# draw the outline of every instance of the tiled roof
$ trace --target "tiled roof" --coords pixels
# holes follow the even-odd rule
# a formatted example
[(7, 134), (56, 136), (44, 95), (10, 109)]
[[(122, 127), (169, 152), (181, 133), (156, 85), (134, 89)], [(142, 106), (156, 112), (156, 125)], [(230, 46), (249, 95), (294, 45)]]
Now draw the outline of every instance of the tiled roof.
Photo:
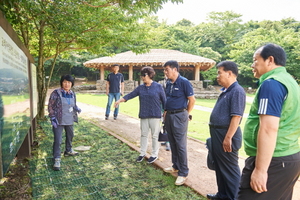
[(112, 57), (107, 56), (98, 58), (85, 62), (84, 66), (92, 68), (100, 68), (100, 66), (109, 67), (114, 64), (124, 65), (122, 66), (128, 65), (140, 67), (145, 66), (162, 66), (166, 62), (170, 60), (176, 60), (181, 66), (193, 67), (200, 64), (200, 69), (204, 71), (208, 70), (216, 64), (214, 60), (186, 53), (181, 52), (176, 50), (156, 49), (151, 49), (148, 53), (140, 54), (136, 54), (131, 51), (124, 52), (116, 55)]

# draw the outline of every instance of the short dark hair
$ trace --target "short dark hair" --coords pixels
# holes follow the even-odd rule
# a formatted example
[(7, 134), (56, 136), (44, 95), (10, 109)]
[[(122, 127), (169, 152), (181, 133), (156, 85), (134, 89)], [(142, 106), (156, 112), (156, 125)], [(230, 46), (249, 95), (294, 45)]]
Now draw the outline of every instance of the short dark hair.
[(143, 67), (140, 72), (141, 74), (141, 76), (148, 75), (150, 79), (153, 79), (156, 73), (155, 72), (153, 68), (148, 66), (144, 67)]
[(113, 64), (112, 67), (119, 66), (119, 64)]
[(74, 85), (74, 79), (71, 75), (67, 74), (69, 75), (62, 75), (60, 81), (61, 88), (62, 86), (63, 88), (62, 84), (64, 80), (70, 81), (72, 84), (72, 88)]
[(268, 59), (271, 55), (272, 57), (273, 55), (274, 61), (276, 65), (285, 66), (286, 62), (286, 54), (283, 48), (277, 44), (269, 43), (259, 48), (263, 48), (262, 49), (260, 53), (260, 55), (264, 60)]
[(223, 61), (219, 63), (218, 63), (216, 67), (219, 68), (219, 67), (223, 67), (224, 69), (224, 71), (233, 71), (231, 72), (237, 76), (238, 76), (238, 67), (236, 63), (232, 61)]
[(179, 73), (179, 67), (180, 69), (178, 62), (174, 60), (169, 60), (171, 61), (167, 61), (163, 66), (164, 68), (168, 66), (171, 68), (176, 68)]

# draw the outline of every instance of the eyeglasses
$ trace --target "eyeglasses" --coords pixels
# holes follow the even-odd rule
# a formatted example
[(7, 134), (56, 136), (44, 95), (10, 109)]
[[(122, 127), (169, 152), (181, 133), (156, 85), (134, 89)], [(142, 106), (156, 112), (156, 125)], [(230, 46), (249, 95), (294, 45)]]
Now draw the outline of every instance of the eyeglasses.
[(149, 74), (146, 73), (145, 74), (141, 74), (141, 76), (145, 77)]

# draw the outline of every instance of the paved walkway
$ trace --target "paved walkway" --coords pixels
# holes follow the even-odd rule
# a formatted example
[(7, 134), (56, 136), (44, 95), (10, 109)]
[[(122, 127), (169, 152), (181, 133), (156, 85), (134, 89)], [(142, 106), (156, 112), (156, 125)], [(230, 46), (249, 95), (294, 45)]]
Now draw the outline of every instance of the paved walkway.
[[(86, 119), (91, 120), (105, 130), (130, 146), (138, 152), (139, 150), (140, 136), (139, 119), (128, 116), (120, 113), (118, 119), (119, 120), (104, 120), (105, 112), (104, 108), (102, 108), (86, 104), (80, 103), (79, 101), (78, 105), (82, 110), (80, 116)], [(192, 188), (196, 191), (204, 196), (209, 193), (216, 193), (217, 189), (214, 171), (208, 169), (206, 165), (207, 150), (204, 142), (190, 138), (188, 140), (188, 158), (190, 171), (188, 181), (187, 179), (186, 185)], [(165, 147), (161, 146), (159, 154), (159, 158), (154, 164), (161, 168), (163, 168), (171, 166), (171, 154), (169, 151), (165, 151)], [(300, 200), (300, 184), (299, 179), (296, 184), (294, 193), (293, 200)], [(241, 170), (243, 168), (245, 159), (241, 157), (239, 162)], [(200, 109), (209, 112), (211, 111), (211, 109), (197, 106), (195, 109)], [(151, 143), (150, 136), (149, 137), (148, 152), (150, 152)], [(147, 158), (150, 157), (148, 153)], [(177, 174), (172, 174), (175, 176)]]

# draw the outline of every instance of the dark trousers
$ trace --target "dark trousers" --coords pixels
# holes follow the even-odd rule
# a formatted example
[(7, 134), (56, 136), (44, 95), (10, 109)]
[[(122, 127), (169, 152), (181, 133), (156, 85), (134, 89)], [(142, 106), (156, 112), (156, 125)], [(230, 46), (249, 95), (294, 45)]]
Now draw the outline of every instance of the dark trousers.
[(235, 134), (232, 139), (232, 152), (224, 152), (223, 145), (223, 141), (227, 132), (227, 129), (222, 129), (210, 127), (211, 141), (212, 150), (211, 154), (215, 164), (215, 170), (218, 188), (218, 192), (217, 195), (222, 199), (226, 199), (235, 200), (237, 196), (239, 187), (240, 175), (240, 169), (238, 163), (238, 150), (241, 148), (242, 138), (240, 127)]
[(60, 158), (61, 156), (61, 151), (60, 147), (62, 142), (62, 135), (64, 129), (66, 133), (66, 137), (65, 144), (67, 153), (68, 152), (70, 152), (72, 148), (72, 140), (74, 136), (73, 127), (73, 125), (58, 125), (57, 128), (55, 128), (53, 127), (54, 138), (53, 149), (53, 158)]
[(293, 190), (294, 186), (299, 177), (300, 173), (300, 153), (297, 153), (289, 156), (279, 157), (273, 157), (270, 164), (268, 171), (267, 192), (257, 193), (251, 189), (250, 183), (251, 175), (255, 167), (255, 161), (256, 157), (251, 157), (247, 158), (245, 162), (245, 166), (243, 170), (240, 185), (240, 190), (238, 194), (238, 200), (270, 200), (268, 199), (276, 200), (292, 200)]
[(188, 177), (188, 172), (189, 172), (187, 156), (187, 139), (188, 117), (188, 113), (185, 109), (185, 111), (173, 114), (167, 113), (165, 119), (165, 127), (168, 134), (168, 137), (170, 144), (171, 149), (172, 157), (173, 168), (179, 170), (178, 172), (178, 176)]

